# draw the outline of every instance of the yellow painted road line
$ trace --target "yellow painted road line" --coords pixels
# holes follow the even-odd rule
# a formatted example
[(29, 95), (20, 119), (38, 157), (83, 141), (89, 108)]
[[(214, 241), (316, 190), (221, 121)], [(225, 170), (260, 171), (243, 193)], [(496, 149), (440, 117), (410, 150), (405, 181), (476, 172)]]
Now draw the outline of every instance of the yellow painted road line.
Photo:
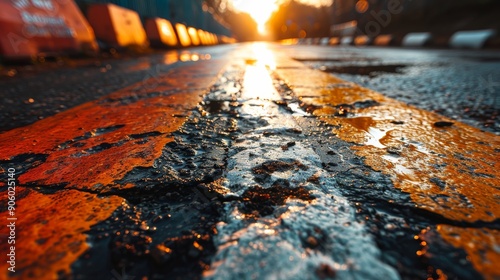
[[(421, 109), (416, 108), (386, 97), (381, 94), (348, 82), (343, 81), (329, 74), (308, 68), (303, 64), (281, 56), (277, 61), (276, 72), (292, 89), (301, 102), (301, 107), (333, 127), (332, 133), (341, 139), (356, 144), (352, 149), (360, 156), (364, 157), (365, 163), (374, 169), (390, 176), (395, 187), (409, 194), (415, 206), (458, 223), (493, 222), (500, 218), (500, 137)], [(489, 279), (500, 277), (500, 270), (496, 267), (500, 260), (500, 253), (492, 249), (497, 243), (499, 234), (498, 230), (489, 230), (472, 227), (465, 230), (443, 225), (438, 228), (443, 238), (453, 245), (464, 249), (468, 254), (475, 268)], [(473, 246), (490, 248), (484, 256)]]

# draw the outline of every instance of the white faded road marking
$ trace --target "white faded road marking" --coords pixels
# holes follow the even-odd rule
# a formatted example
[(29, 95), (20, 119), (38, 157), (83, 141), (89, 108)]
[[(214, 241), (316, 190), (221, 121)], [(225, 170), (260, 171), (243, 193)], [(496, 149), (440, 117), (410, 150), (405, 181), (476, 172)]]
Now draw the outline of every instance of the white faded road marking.
[[(333, 177), (321, 168), (321, 161), (304, 136), (285, 132), (299, 127), (290, 113), (279, 112), (279, 107), (271, 100), (281, 100), (270, 79), (256, 79), (264, 74), (269, 75), (264, 65), (248, 65), (244, 84), (253, 86), (243, 88), (240, 116), (250, 122), (264, 117), (268, 124), (242, 135), (231, 148), (228, 154), (235, 154), (228, 161), (228, 169), (226, 187), (237, 196), (241, 196), (246, 190), (256, 185), (252, 169), (268, 160), (280, 160), (284, 161), (297, 160), (308, 168), (271, 173), (265, 181), (258, 184), (264, 188), (270, 188), (273, 182), (279, 179), (288, 179), (291, 188), (302, 187), (308, 190), (315, 199), (309, 202), (298, 199), (288, 199), (285, 204), (276, 206), (273, 214), (246, 221), (239, 209), (243, 203), (236, 201), (225, 203), (225, 218), (217, 225), (218, 233), (214, 238), (217, 251), (210, 270), (205, 273), (205, 279), (314, 279), (319, 278), (317, 271), (323, 265), (328, 265), (339, 279), (400, 279), (396, 270), (380, 261), (380, 251), (362, 223), (355, 221), (355, 211), (337, 189), (337, 185)], [(310, 237), (317, 235), (323, 236), (316, 246), (306, 246)], [(282, 146), (293, 141), (296, 144), (283, 151)], [(313, 175), (319, 179), (314, 183), (308, 181)]]

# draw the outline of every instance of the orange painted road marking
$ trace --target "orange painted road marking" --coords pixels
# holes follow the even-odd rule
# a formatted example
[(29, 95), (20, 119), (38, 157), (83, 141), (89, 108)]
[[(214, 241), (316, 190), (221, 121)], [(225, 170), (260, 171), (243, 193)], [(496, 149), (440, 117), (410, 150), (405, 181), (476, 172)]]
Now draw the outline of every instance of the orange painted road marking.
[[(132, 187), (132, 183), (123, 185), (117, 182), (136, 167), (152, 167), (167, 143), (174, 140), (171, 133), (179, 129), (191, 112), (202, 99), (203, 95), (216, 79), (225, 62), (221, 60), (204, 60), (192, 65), (178, 68), (166, 74), (150, 78), (95, 101), (84, 104), (30, 125), (0, 134), (0, 159), (6, 161), (23, 154), (41, 154), (49, 156), (44, 162), (20, 175), (18, 179), (17, 198), (18, 233), (16, 249), (17, 258), (16, 267), (20, 279), (55, 279), (60, 272), (69, 273), (71, 264), (88, 249), (85, 233), (92, 226), (108, 218), (125, 200), (115, 196), (102, 198), (78, 190), (90, 190), (99, 192)], [(49, 195), (22, 187), (27, 185), (45, 188), (55, 185), (77, 190), (62, 190)], [(7, 262), (1, 262), (2, 276), (7, 277)], [(7, 252), (6, 243), (1, 243), (0, 250)], [(0, 199), (4, 204), (7, 198), (4, 194)], [(7, 212), (0, 214), (5, 217)]]
[(482, 272), (486, 279), (500, 279), (500, 269), (498, 265), (500, 262), (500, 255), (497, 249), (500, 243), (500, 231), (498, 230), (483, 228), (484, 229), (454, 227), (447, 225), (439, 225), (437, 230), (446, 242), (447, 242), (458, 248), (462, 248), (470, 256), (471, 260), (477, 271)]
[[(0, 154), (2, 160), (8, 160), (18, 155), (30, 153), (48, 155), (47, 161), (19, 176), (20, 185), (34, 184), (41, 185), (65, 185), (72, 188), (102, 191), (115, 187), (131, 187), (118, 185), (115, 183), (134, 168), (141, 166), (152, 166), (154, 160), (160, 156), (163, 147), (172, 140), (169, 134), (177, 130), (184, 122), (189, 113), (202, 99), (202, 95), (215, 79), (222, 66), (221, 61), (203, 61), (193, 66), (181, 68), (160, 77), (151, 78), (144, 82), (133, 85), (93, 102), (84, 104), (26, 127), (19, 128), (0, 134)], [(160, 92), (173, 92), (164, 96)], [(145, 94), (145, 89), (151, 92)]]
[[(215, 79), (223, 65), (222, 60), (199, 61), (196, 65), (177, 69), (172, 73), (151, 78), (93, 102), (87, 103), (23, 128), (16, 129), (0, 134), (0, 160), (8, 160), (27, 153), (47, 155), (47, 160), (19, 176), (19, 184), (45, 188), (56, 185), (77, 190), (63, 190), (46, 196), (33, 190), (20, 187), (19, 214), (28, 217), (19, 224), (27, 238), (41, 235), (55, 227), (65, 236), (55, 235), (55, 238), (70, 238), (59, 243), (49, 237), (35, 245), (28, 242), (17, 249), (27, 257), (21, 258), (19, 266), (36, 277), (41, 274), (39, 260), (50, 255), (64, 255), (63, 259), (47, 260), (44, 277), (51, 278), (59, 271), (68, 272), (70, 266), (86, 249), (84, 232), (93, 225), (108, 218), (114, 210), (122, 204), (124, 200), (112, 196), (102, 199), (93, 194), (87, 194), (78, 190), (90, 190), (98, 192), (134, 187), (120, 182), (126, 174), (138, 166), (151, 167), (165, 145), (172, 140), (171, 134), (181, 126), (191, 110), (201, 101), (201, 96)], [(456, 122), (450, 126), (435, 126), (438, 121), (451, 121), (443, 117), (403, 104), (372, 91), (338, 79), (328, 74), (306, 68), (303, 64), (281, 57), (277, 62), (267, 65), (285, 80), (302, 102), (301, 106), (324, 122), (332, 125), (332, 132), (341, 139), (357, 144), (351, 148), (374, 169), (390, 176), (395, 187), (409, 194), (416, 207), (465, 225), (480, 222), (495, 222), (500, 216), (498, 167), (499, 137)], [(463, 249), (477, 270), (490, 280), (499, 274), (488, 262), (497, 263), (500, 254), (491, 248), (498, 243), (498, 230), (483, 228), (464, 228), (448, 225), (439, 225), (436, 230), (449, 244)], [(48, 214), (53, 213), (53, 223), (37, 222)], [(71, 225), (75, 222), (85, 221), (83, 228)], [(68, 218), (73, 212), (80, 212), (81, 216)], [(79, 245), (69, 249), (68, 244)]]
[[(16, 214), (18, 218), (16, 222), (16, 263), (15, 267), (17, 279), (59, 279), (58, 275), (69, 275), (71, 264), (90, 247), (86, 242), (86, 232), (93, 226), (106, 219), (121, 205), (124, 200), (116, 196), (112, 196), (98, 199), (97, 195), (73, 190), (68, 190), (52, 194), (44, 194), (28, 189), (17, 187), (18, 198)], [(0, 264), (0, 278), (5, 279), (12, 275), (7, 269), (8, 263), (3, 260)], [(1, 252), (8, 252), (9, 244), (2, 242), (0, 248)]]

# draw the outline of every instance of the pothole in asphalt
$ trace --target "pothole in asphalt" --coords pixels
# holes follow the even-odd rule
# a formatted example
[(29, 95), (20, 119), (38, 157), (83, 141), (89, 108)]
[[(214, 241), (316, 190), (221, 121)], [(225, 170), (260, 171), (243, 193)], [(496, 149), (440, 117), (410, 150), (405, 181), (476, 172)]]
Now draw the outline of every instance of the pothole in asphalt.
[[(283, 160), (269, 160), (253, 168), (252, 170), (256, 182), (263, 183), (269, 180), (274, 172), (288, 172), (286, 171), (296, 172), (300, 170), (304, 171), (309, 169), (309, 168), (297, 160), (289, 159)], [(273, 186), (289, 187), (290, 183), (286, 180), (287, 181), (274, 181)]]
[(345, 54), (349, 56), (349, 57), (329, 58), (294, 58), (296, 61), (309, 63), (310, 62), (351, 62), (349, 63), (356, 62), (367, 62), (376, 61), (380, 60), (375, 58), (357, 57), (352, 57), (353, 54)]
[(248, 189), (243, 195), (243, 204), (240, 210), (243, 213), (252, 215), (255, 217), (266, 216), (272, 214), (275, 206), (284, 205), (286, 200), (289, 198), (294, 198), (309, 201), (313, 200), (313, 198), (308, 190), (302, 187), (292, 188), (285, 186), (280, 186), (279, 183), (285, 183), (280, 181), (275, 183), (273, 187), (265, 189), (259, 186), (256, 186)]
[(229, 101), (211, 100), (205, 102), (205, 106), (204, 106), (207, 112), (208, 112), (211, 114), (217, 114), (222, 112), (226, 112), (230, 110), (230, 103)]
[(400, 64), (386, 64), (384, 65), (373, 65), (353, 66), (355, 65), (347, 66), (324, 66), (320, 67), (320, 70), (330, 73), (346, 74), (367, 76), (374, 77), (383, 74), (391, 73), (396, 74), (402, 74), (404, 69), (410, 65)]
[(299, 169), (305, 170), (309, 169), (297, 160), (282, 161), (276, 160), (271, 160), (265, 162), (258, 166), (254, 168), (253, 169), (254, 174), (271, 174), (274, 172), (280, 172)]

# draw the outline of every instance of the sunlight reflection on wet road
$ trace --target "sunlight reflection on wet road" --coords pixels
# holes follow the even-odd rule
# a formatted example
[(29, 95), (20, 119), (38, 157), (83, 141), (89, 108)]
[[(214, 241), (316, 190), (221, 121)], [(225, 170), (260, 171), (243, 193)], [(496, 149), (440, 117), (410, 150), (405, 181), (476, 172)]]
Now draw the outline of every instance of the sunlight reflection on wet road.
[[(305, 275), (319, 275), (322, 268), (332, 269), (339, 278), (360, 278), (369, 275), (386, 279), (398, 279), (397, 272), (380, 261), (380, 252), (362, 224), (357, 222), (354, 217), (354, 210), (346, 199), (339, 194), (333, 177), (321, 169), (320, 159), (303, 135), (287, 135), (286, 131), (301, 130), (290, 112), (284, 113), (275, 102), (283, 100), (274, 85), (268, 69), (273, 69), (274, 57), (258, 43), (254, 48), (255, 57), (245, 59), (245, 72), (241, 97), (237, 100), (243, 104), (238, 112), (242, 118), (241, 123), (250, 123), (255, 122), (255, 126), (244, 135), (240, 136), (229, 152), (235, 155), (228, 159), (228, 172), (225, 186), (237, 196), (241, 196), (253, 190), (257, 181), (262, 187), (264, 192), (273, 192), (283, 187), (297, 193), (303, 189), (316, 198), (310, 202), (293, 197), (282, 197), (284, 204), (276, 208), (271, 216), (252, 213), (246, 214), (240, 213), (246, 206), (240, 203), (232, 203), (225, 206), (225, 220), (217, 225), (219, 233), (215, 242), (218, 248), (213, 265), (205, 275), (209, 279), (254, 278), (258, 279), (271, 278), (299, 279)], [(287, 143), (293, 143), (284, 150), (283, 145)], [(256, 181), (254, 177), (263, 177)]]
[[(20, 211), (28, 217), (19, 223), (27, 239), (35, 234), (42, 238), (18, 247), (21, 275), (56, 277), (59, 272), (69, 276), (73, 267), (84, 277), (92, 264), (87, 258), (100, 259), (106, 268), (122, 262), (137, 266), (136, 272), (160, 278), (173, 271), (180, 274), (194, 267), (192, 273), (210, 279), (245, 278), (274, 278), (302, 279), (305, 274), (312, 278), (375, 279), (421, 278), (426, 275), (444, 277), (448, 270), (454, 276), (466, 271), (471, 279), (476, 270), (487, 279), (498, 279), (500, 196), (499, 165), (500, 137), (397, 101), (376, 92), (308, 67), (287, 57), (281, 46), (263, 43), (256, 43), (202, 50), (189, 49), (125, 63), (124, 72), (156, 70), (158, 64), (176, 66), (153, 74), (96, 100), (72, 108), (24, 127), (0, 133), (0, 161), (19, 166)], [(45, 221), (45, 212), (35, 211), (38, 206), (51, 212), (51, 221)], [(101, 69), (106, 73), (118, 68), (111, 65)], [(55, 229), (58, 233), (50, 237), (43, 235)], [(28, 104), (38, 103), (31, 97)]]

